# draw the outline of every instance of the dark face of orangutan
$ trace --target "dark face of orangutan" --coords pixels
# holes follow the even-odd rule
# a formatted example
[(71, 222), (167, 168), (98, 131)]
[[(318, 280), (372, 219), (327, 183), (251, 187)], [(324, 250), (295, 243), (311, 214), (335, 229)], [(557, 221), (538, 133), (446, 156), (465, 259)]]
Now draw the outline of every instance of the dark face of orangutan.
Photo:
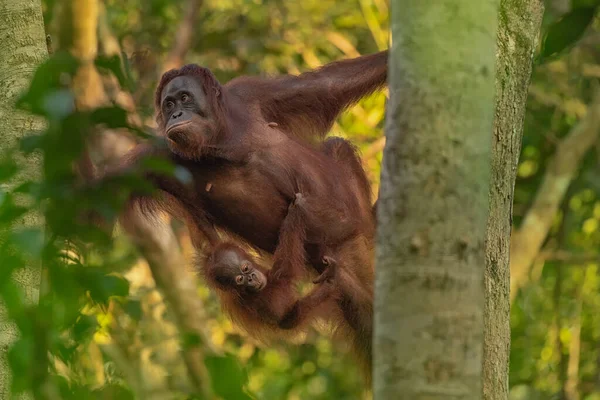
[(162, 129), (167, 140), (168, 145), (172, 152), (184, 158), (195, 159), (206, 151), (206, 147), (217, 134), (215, 119), (206, 94), (196, 78), (188, 76), (179, 76), (170, 81), (164, 88), (161, 94), (160, 111), (164, 125)]
[(233, 250), (221, 252), (215, 268), (217, 282), (225, 288), (229, 290), (235, 290), (241, 293), (255, 293), (264, 289), (267, 284), (267, 278), (264, 273), (254, 266), (252, 262)]

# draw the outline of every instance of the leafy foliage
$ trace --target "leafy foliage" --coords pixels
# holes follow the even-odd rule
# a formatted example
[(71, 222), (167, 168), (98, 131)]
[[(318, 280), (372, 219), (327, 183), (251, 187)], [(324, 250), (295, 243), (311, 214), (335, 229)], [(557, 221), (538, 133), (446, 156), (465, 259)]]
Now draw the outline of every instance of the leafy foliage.
[[(152, 190), (136, 173), (95, 186), (80, 185), (71, 166), (80, 156), (85, 141), (103, 129), (123, 130), (150, 140), (148, 133), (129, 125), (126, 111), (113, 105), (86, 112), (76, 111), (71, 85), (79, 63), (67, 53), (56, 53), (36, 70), (28, 91), (22, 96), (17, 106), (45, 119), (47, 127), (41, 132), (29, 132), (12, 151), (0, 155), (0, 295), (21, 336), (8, 353), (15, 392), (30, 390), (37, 396), (69, 399), (200, 398), (189, 381), (180, 353), (198, 342), (197, 338), (177, 331), (174, 318), (153, 281), (145, 262), (122, 235), (111, 237), (86, 221), (90, 211), (114, 221), (129, 190)], [(544, 250), (567, 256), (538, 261), (532, 271), (532, 282), (517, 298), (512, 308), (511, 399), (562, 398), (572, 382), (581, 399), (600, 400), (600, 313), (600, 283), (598, 267), (600, 240), (600, 187), (596, 149), (585, 160), (557, 216)], [(209, 66), (223, 82), (239, 75), (297, 73), (335, 59), (373, 52), (387, 45), (388, 2), (381, 0), (307, 0), (303, 1), (204, 0), (186, 61)], [(595, 80), (600, 76), (597, 60), (597, 0), (572, 0), (570, 9), (558, 12), (549, 1), (542, 42), (532, 82), (514, 205), (514, 222), (518, 228), (540, 186), (559, 139), (567, 136), (586, 112)], [(317, 330), (291, 344), (259, 344), (234, 327), (222, 313), (215, 297), (202, 285), (198, 290), (206, 306), (206, 326), (212, 334), (212, 345), (224, 353), (204, 359), (214, 392), (225, 399), (355, 399), (363, 397), (357, 370), (343, 350)], [(185, 3), (166, 0), (105, 1), (106, 17), (126, 57), (100, 54), (94, 63), (104, 77), (113, 78), (121, 88), (131, 93), (146, 126), (153, 126), (152, 91), (183, 15)], [(339, 119), (332, 133), (348, 137), (364, 151), (366, 164), (376, 193), (381, 160), (377, 139), (382, 137), (385, 95), (366, 98)], [(27, 267), (43, 264), (45, 273), (38, 305), (30, 305), (12, 278), (27, 272)], [(21, 155), (43, 154), (43, 175), (22, 180)], [(188, 172), (154, 159), (145, 166), (189, 180)], [(44, 18), (50, 35), (57, 15), (54, 0), (44, 0)], [(43, 214), (47, 227), (23, 226), (22, 221), (33, 213)], [(174, 221), (183, 249), (191, 254), (188, 234)]]
[[(30, 390), (37, 396), (66, 399), (201, 398), (190, 383), (180, 352), (199, 343), (197, 337), (179, 332), (169, 309), (153, 281), (145, 262), (122, 235), (111, 237), (86, 221), (90, 211), (114, 221), (129, 190), (152, 190), (136, 172), (98, 186), (80, 185), (71, 166), (80, 156), (85, 141), (103, 129), (123, 130), (150, 140), (148, 133), (129, 125), (126, 112), (114, 105), (86, 112), (76, 111), (71, 85), (79, 63), (67, 53), (56, 53), (38, 68), (17, 106), (45, 119), (45, 131), (28, 133), (13, 150), (0, 155), (0, 295), (21, 336), (8, 353), (15, 392)], [(538, 261), (531, 272), (531, 283), (517, 298), (512, 308), (511, 399), (563, 398), (571, 384), (583, 400), (600, 400), (600, 281), (598, 267), (600, 240), (600, 179), (596, 150), (587, 156), (570, 188), (545, 246), (545, 251), (562, 256)], [(307, 0), (303, 1), (204, 0), (186, 61), (209, 66), (223, 82), (240, 75), (296, 73), (342, 57), (371, 53), (387, 45), (388, 2), (381, 0)], [(515, 196), (514, 221), (518, 229), (540, 186), (559, 140), (567, 136), (587, 111), (598, 72), (598, 37), (596, 17), (599, 0), (573, 0), (568, 10), (553, 9), (555, 2), (549, 2), (542, 43), (532, 81)], [(222, 314), (215, 296), (202, 285), (198, 290), (206, 306), (206, 326), (211, 333), (212, 345), (224, 353), (204, 359), (214, 392), (225, 399), (356, 399), (364, 397), (356, 368), (343, 350), (317, 329), (290, 345), (277, 343), (266, 346), (245, 336)], [(183, 14), (185, 3), (166, 0), (105, 1), (106, 18), (126, 58), (101, 53), (94, 62), (99, 71), (131, 94), (146, 126), (153, 126), (152, 93)], [(382, 138), (385, 96), (380, 94), (366, 98), (339, 119), (332, 132), (349, 138), (361, 148), (376, 193), (381, 160), (377, 139)], [(30, 305), (12, 278), (27, 273), (28, 266), (45, 265), (39, 305)], [(43, 154), (43, 176), (21, 179), (23, 155)], [(189, 180), (189, 173), (154, 159), (145, 166)], [(50, 35), (57, 15), (54, 0), (44, 0), (44, 18)], [(23, 226), (22, 221), (34, 213), (43, 214), (47, 227)], [(188, 234), (174, 221), (184, 251), (191, 254)]]

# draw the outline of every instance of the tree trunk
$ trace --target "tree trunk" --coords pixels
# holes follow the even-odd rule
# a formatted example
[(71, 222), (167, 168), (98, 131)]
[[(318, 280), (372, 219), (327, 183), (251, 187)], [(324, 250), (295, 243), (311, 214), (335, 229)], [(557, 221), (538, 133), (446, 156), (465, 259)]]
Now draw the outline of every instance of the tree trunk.
[(509, 391), (508, 376), (510, 345), (510, 267), (509, 262), (513, 196), (518, 160), (520, 152), (528, 89), (532, 67), (533, 56), (536, 45), (543, 13), (543, 4), (541, 0), (501, 0), (498, 24), (496, 64), (496, 106), (492, 147), (492, 170), (489, 197), (490, 210), (486, 238), (486, 258), (485, 291), (483, 382), (485, 400), (507, 400)]
[(494, 114), (494, 84), (497, 2), (489, 0), (440, 1), (406, 0), (401, 5), (392, 4), (392, 47), (390, 55), (390, 102), (388, 106), (386, 131), (387, 141), (384, 154), (378, 215), (377, 265), (375, 315), (374, 393), (376, 399), (479, 399), (482, 395), (482, 364), (484, 300), (484, 255), (488, 202), (491, 140)]
[[(14, 109), (15, 100), (27, 87), (33, 71), (47, 56), (47, 52), (43, 22), (41, 4), (40, 0), (0, 0), (0, 145), (0, 152), (13, 147), (16, 141), (28, 131), (41, 127), (41, 121)], [(0, 305), (0, 399), (12, 398), (10, 394), (10, 373), (6, 358), (8, 348), (17, 336), (16, 327), (7, 320), (6, 313)], [(40, 264), (17, 273), (14, 278), (19, 284), (28, 302), (37, 302), (39, 295), (40, 273)], [(39, 174), (40, 160), (34, 156), (20, 161), (20, 174), (14, 182), (18, 184), (19, 180)], [(23, 220), (23, 224), (31, 225), (42, 223), (38, 215), (27, 215)]]

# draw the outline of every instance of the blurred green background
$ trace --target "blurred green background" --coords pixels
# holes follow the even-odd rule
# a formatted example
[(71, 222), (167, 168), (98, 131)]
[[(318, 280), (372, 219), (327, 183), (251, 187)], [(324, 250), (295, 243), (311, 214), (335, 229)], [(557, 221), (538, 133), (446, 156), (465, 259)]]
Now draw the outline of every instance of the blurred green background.
[[(27, 182), (12, 191), (0, 191), (0, 292), (22, 335), (10, 353), (15, 391), (32, 389), (55, 394), (56, 398), (149, 399), (191, 398), (193, 391), (179, 353), (179, 336), (171, 312), (156, 288), (149, 268), (122, 234), (110, 240), (92, 228), (73, 223), (83, 207), (92, 207), (112, 219), (122, 199), (108, 189), (91, 191), (78, 188), (68, 167), (81, 151), (83, 138), (93, 125), (111, 122), (115, 131), (128, 125), (117, 109), (109, 109), (103, 115), (63, 111), (60, 94), (61, 78), (74, 72), (73, 60), (57, 54), (37, 72), (44, 82), (35, 82), (23, 104), (47, 120), (46, 130), (27, 137), (20, 145), (20, 151), (44, 150), (44, 176)], [(553, 217), (551, 229), (512, 305), (511, 397), (515, 399), (569, 399), (600, 400), (600, 164), (600, 142), (596, 136), (595, 144), (585, 151)], [(207, 0), (199, 2), (186, 62), (208, 66), (222, 83), (242, 74), (296, 74), (337, 59), (371, 53), (388, 48), (389, 5), (387, 0)], [(594, 7), (587, 7), (586, 2), (548, 1), (543, 31), (565, 39), (549, 57), (536, 57), (530, 90), (513, 210), (516, 228), (531, 209), (559, 145), (585, 117), (593, 100), (593, 85), (600, 76), (600, 33)], [(220, 361), (209, 367), (215, 385), (243, 386), (256, 399), (369, 399), (348, 351), (317, 329), (289, 344), (281, 343), (265, 346), (239, 332), (222, 313), (214, 295), (201, 284), (198, 290), (205, 304), (206, 327), (213, 345), (240, 362)], [(153, 128), (153, 89), (169, 58), (175, 36), (192, 2), (160, 0), (105, 0), (99, 39), (101, 58), (111, 40), (116, 39), (124, 61), (113, 65), (107, 56), (96, 64), (108, 75), (116, 74), (133, 99), (143, 127)], [(378, 187), (387, 91), (367, 97), (339, 118), (331, 133), (348, 138), (360, 147), (375, 193)], [(8, 277), (15, 269), (42, 260), (47, 273), (39, 307), (27, 305)], [(13, 229), (24, 211), (42, 210), (51, 232), (44, 241), (41, 228)], [(57, 37), (61, 20), (54, 0), (42, 1), (47, 34)], [(5, 182), (20, 170), (13, 156), (5, 156), (0, 164), (0, 179)], [(190, 270), (194, 260), (187, 231), (173, 222)], [(49, 93), (58, 93), (53, 107), (39, 106), (39, 100)], [(27, 208), (13, 200), (20, 192), (34, 201)], [(585, 16), (576, 13), (577, 7), (585, 7)], [(240, 392), (224, 398), (245, 398)], [(141, 183), (131, 179), (132, 187)]]

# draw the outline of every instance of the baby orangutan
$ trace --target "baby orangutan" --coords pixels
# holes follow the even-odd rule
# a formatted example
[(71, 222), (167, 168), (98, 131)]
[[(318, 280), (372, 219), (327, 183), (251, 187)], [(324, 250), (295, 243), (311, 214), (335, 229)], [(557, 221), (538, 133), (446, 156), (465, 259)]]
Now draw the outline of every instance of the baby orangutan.
[(286, 279), (254, 262), (251, 256), (238, 245), (226, 242), (218, 245), (212, 254), (206, 258), (205, 267), (201, 269), (204, 273), (207, 284), (216, 290), (226, 313), (252, 336), (259, 339), (281, 338), (287, 335), (304, 331), (310, 323), (319, 318), (332, 323), (336, 333), (350, 340), (352, 349), (358, 363), (364, 374), (367, 385), (371, 382), (372, 295), (368, 285), (361, 284), (361, 278), (346, 267), (339, 266), (333, 257), (323, 256), (322, 262), (325, 267), (321, 274), (313, 283), (319, 284), (306, 296), (299, 298)]
[(218, 245), (207, 258), (203, 270), (207, 284), (217, 290), (224, 308), (234, 321), (239, 324), (255, 337), (280, 336), (287, 330), (291, 333), (301, 331), (312, 321), (318, 317), (323, 317), (333, 303), (332, 274), (328, 267), (318, 280), (320, 284), (304, 297), (299, 298), (294, 290), (290, 290), (290, 283), (284, 279), (274, 277), (271, 271), (255, 263), (250, 255), (236, 244), (225, 242)]

